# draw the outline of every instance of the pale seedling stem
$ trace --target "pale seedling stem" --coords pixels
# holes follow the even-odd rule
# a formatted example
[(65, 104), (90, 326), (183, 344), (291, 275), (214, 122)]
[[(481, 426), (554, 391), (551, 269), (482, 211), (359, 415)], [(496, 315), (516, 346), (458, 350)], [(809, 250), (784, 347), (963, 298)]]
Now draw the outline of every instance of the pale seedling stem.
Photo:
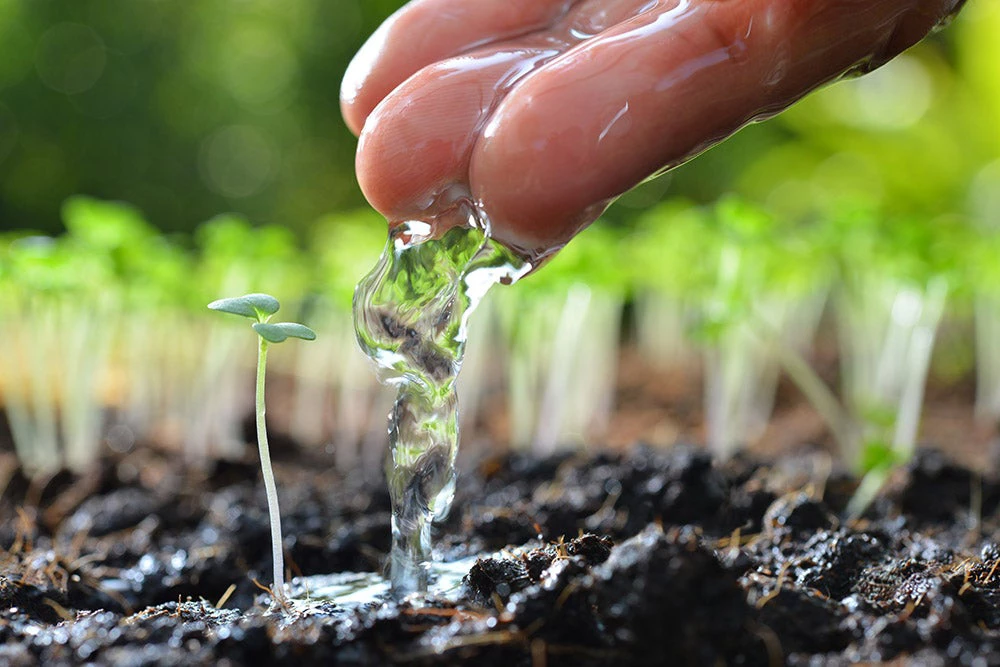
[(272, 541), (273, 583), (272, 589), (275, 601), (280, 606), (285, 607), (284, 569), (283, 558), (282, 533), (278, 497), (270, 457), (266, 429), (265, 386), (266, 364), (268, 342), (262, 337), (258, 336), (259, 341), (256, 380), (256, 431), (263, 478), (267, 500)]
[(270, 343), (279, 343), (291, 337), (314, 341), (315, 333), (309, 328), (297, 323), (269, 323), (270, 317), (276, 313), (280, 306), (275, 298), (265, 294), (249, 294), (242, 297), (213, 301), (208, 307), (214, 310), (243, 316), (257, 321), (251, 326), (258, 335), (259, 342), (256, 378), (256, 427), (258, 446), (270, 520), (273, 565), (272, 608), (287, 608), (287, 599), (285, 593), (282, 536), (278, 496), (269, 451), (266, 426), (265, 383), (267, 351)]

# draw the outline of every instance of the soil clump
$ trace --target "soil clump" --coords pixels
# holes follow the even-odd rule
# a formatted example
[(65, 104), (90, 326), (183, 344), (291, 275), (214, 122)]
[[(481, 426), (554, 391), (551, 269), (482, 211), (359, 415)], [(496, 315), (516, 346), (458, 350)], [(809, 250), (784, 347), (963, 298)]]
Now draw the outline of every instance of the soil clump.
[[(284, 614), (267, 614), (267, 595), (253, 582), (266, 578), (270, 561), (266, 503), (255, 462), (220, 462), (206, 472), (183, 469), (173, 457), (148, 447), (104, 462), (86, 476), (63, 474), (31, 483), (15, 470), (8, 481), (0, 506), (0, 663), (15, 665), (267, 664), (550, 665), (831, 665), (900, 660), (922, 665), (1000, 665), (1000, 478), (971, 471), (926, 450), (895, 475), (862, 520), (846, 521), (842, 513), (857, 480), (830, 467), (824, 454), (807, 451), (769, 463), (745, 455), (720, 465), (698, 448), (634, 448), (624, 453), (561, 455), (541, 459), (517, 453), (487, 460), (461, 475), (451, 518), (435, 529), (438, 559), (473, 558), (460, 587), (446, 595), (414, 595), (401, 602), (380, 598), (359, 606), (319, 600)], [(289, 460), (277, 465), (287, 560), (300, 599), (310, 597), (310, 575), (378, 571), (390, 547), (390, 506), (383, 481), (338, 473), (317, 461)]]

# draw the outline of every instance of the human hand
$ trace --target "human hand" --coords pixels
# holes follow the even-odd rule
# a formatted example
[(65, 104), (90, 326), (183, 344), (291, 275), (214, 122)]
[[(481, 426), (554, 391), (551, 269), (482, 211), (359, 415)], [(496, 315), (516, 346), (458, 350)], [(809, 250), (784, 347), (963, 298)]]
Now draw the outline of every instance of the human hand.
[(494, 238), (533, 258), (553, 252), (600, 215), (609, 202), (657, 171), (676, 165), (732, 134), (746, 123), (775, 114), (815, 88), (846, 73), (871, 71), (913, 44), (960, 8), (965, 0), (414, 0), (385, 22), (358, 53), (347, 72), (341, 91), (342, 111), (349, 127), (360, 136), (356, 164), (359, 183), (370, 203), (391, 221), (445, 217), (462, 199), (476, 202), (489, 219)]

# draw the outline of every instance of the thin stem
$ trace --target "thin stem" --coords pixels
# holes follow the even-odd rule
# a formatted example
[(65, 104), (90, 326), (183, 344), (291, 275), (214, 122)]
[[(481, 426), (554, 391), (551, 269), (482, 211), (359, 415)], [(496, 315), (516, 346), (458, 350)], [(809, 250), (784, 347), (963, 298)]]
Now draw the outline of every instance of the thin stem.
[(268, 342), (259, 336), (259, 349), (256, 382), (256, 427), (261, 465), (268, 505), (272, 543), (273, 571), (273, 582), (272, 593), (276, 604), (283, 607), (285, 603), (284, 576), (282, 537), (277, 491), (270, 459), (266, 430), (265, 411), (265, 373)]
[(780, 344), (778, 333), (762, 317), (754, 317), (754, 331), (770, 345), (785, 372), (827, 424), (842, 456), (850, 458), (851, 465), (857, 466), (860, 455), (857, 434), (857, 428), (853, 420), (832, 391), (798, 350), (791, 346)]
[[(778, 358), (784, 369), (793, 382), (806, 397), (827, 424), (841, 452), (846, 456), (857, 458), (857, 437), (853, 421), (834, 394), (812, 367), (797, 350), (788, 346), (777, 346), (776, 350)], [(858, 461), (851, 461), (852, 465), (856, 465)]]
[(915, 447), (933, 347), (936, 336), (944, 310), (949, 286), (943, 278), (936, 278), (929, 282), (922, 296), (921, 317), (911, 333), (906, 353), (907, 357), (903, 375), (903, 386), (898, 406), (893, 448), (907, 460), (912, 456)]
[(876, 497), (888, 478), (891, 469), (887, 467), (876, 467), (865, 474), (845, 510), (847, 517), (852, 520), (858, 520)]

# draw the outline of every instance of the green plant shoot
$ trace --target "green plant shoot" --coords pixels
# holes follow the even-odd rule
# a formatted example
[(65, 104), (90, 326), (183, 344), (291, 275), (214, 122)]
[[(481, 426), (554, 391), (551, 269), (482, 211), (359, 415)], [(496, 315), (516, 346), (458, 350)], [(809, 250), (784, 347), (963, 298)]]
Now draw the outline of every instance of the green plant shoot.
[(267, 352), (269, 344), (282, 342), (291, 337), (306, 340), (315, 340), (316, 333), (302, 324), (285, 322), (271, 324), (270, 319), (280, 308), (278, 299), (266, 294), (253, 293), (239, 297), (216, 300), (208, 305), (209, 309), (241, 316), (256, 320), (252, 325), (259, 339), (256, 379), (256, 428), (262, 472), (267, 499), (272, 540), (273, 578), (272, 594), (274, 607), (285, 607), (284, 572), (281, 525), (277, 493), (268, 447), (265, 416), (265, 376)]

